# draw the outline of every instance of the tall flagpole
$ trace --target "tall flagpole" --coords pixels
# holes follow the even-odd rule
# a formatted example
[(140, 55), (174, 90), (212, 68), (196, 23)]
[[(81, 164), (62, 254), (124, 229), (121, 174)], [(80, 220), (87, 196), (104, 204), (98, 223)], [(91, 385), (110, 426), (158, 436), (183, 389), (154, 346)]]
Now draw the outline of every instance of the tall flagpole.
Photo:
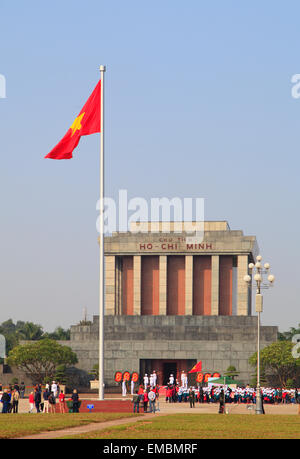
[(100, 253), (99, 286), (99, 400), (104, 400), (104, 74), (106, 70), (105, 66), (101, 65), (100, 68), (101, 79), (100, 122), (100, 237), (99, 241)]

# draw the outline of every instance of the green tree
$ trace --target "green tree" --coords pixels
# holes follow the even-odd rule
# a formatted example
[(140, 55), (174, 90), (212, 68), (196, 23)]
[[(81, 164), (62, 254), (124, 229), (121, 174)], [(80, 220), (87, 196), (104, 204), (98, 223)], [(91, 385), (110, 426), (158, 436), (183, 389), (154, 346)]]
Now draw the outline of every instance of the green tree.
[(61, 341), (70, 340), (70, 329), (66, 329), (66, 330), (61, 327), (58, 327), (54, 330), (55, 331), (50, 333), (46, 332), (43, 337), (43, 338), (47, 338)]
[(18, 345), (20, 341), (33, 341), (43, 339), (50, 339), (62, 341), (70, 340), (70, 329), (66, 329), (66, 330), (59, 326), (53, 332), (49, 333), (44, 331), (42, 326), (38, 324), (31, 322), (17, 321), (15, 325), (11, 318), (9, 319), (1, 324), (0, 325), (0, 334), (4, 335), (6, 342), (6, 355), (8, 355), (10, 350), (11, 350)]
[(66, 372), (66, 368), (67, 368), (65, 364), (62, 364), (57, 366), (55, 376), (55, 380), (62, 384), (66, 384), (67, 380)]
[(0, 334), (1, 334), (5, 337), (6, 343), (6, 356), (10, 350), (16, 345), (18, 344), (18, 338), (16, 334), (16, 327), (11, 318), (1, 324), (0, 327)]
[(16, 329), (17, 336), (19, 340), (26, 340), (33, 341), (41, 339), (44, 333), (42, 326), (40, 325), (35, 324), (31, 322), (17, 322)]
[(293, 378), (289, 378), (288, 380), (287, 378), (286, 387), (288, 389), (290, 389), (294, 387), (294, 380)]
[(40, 339), (43, 335), (43, 331), (42, 327), (31, 322), (27, 322), (19, 321), (15, 324), (13, 322), (11, 318), (0, 325), (0, 334), (3, 334), (6, 340), (6, 354), (8, 354), (10, 350), (18, 344), (20, 340), (33, 340)]
[[(294, 358), (292, 352), (294, 345), (291, 341), (277, 341), (266, 347), (260, 351), (261, 372), (265, 375), (268, 380), (272, 379), (274, 382), (282, 387), (286, 387), (289, 379), (293, 379), (295, 381), (299, 374), (300, 364), (300, 355), (298, 358)], [(250, 357), (249, 362), (252, 366), (257, 366), (257, 352)]]
[(5, 321), (0, 325), (1, 333), (7, 333), (7, 334), (15, 332), (15, 329), (16, 327), (12, 320), (13, 319), (7, 319), (9, 320)]
[[(265, 371), (261, 369), (260, 374), (260, 382), (261, 386), (267, 386), (268, 384), (268, 379), (266, 376)], [(250, 383), (251, 387), (256, 387), (257, 385), (257, 367), (255, 367), (255, 373), (251, 375), (251, 378)]]
[(291, 341), (293, 336), (297, 334), (300, 334), (300, 324), (298, 324), (298, 328), (290, 327), (289, 331), (281, 333), (280, 331), (278, 334), (278, 340), (283, 341)]
[(239, 374), (236, 369), (235, 366), (229, 366), (226, 371), (225, 373), (224, 371), (224, 375), (232, 378), (233, 380), (236, 376), (240, 375)]
[(55, 378), (56, 372), (59, 365), (72, 365), (77, 363), (77, 355), (67, 346), (62, 346), (54, 340), (45, 339), (17, 346), (10, 351), (7, 359), (7, 363), (12, 366), (16, 366), (20, 370), (25, 372), (31, 379), (34, 383), (43, 383), (43, 380), (48, 377)]
[(89, 373), (89, 375), (93, 376), (95, 380), (98, 380), (99, 378), (99, 365), (98, 363), (94, 365), (92, 369)]

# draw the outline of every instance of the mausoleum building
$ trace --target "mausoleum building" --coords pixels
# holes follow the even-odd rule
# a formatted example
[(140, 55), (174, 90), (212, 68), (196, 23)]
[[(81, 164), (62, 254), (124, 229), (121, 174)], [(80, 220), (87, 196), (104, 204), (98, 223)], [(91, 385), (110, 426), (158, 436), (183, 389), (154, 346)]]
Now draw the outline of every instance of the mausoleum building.
[[(208, 221), (196, 224), (177, 222), (163, 222), (134, 224), (127, 233), (117, 232), (105, 238), (105, 385), (113, 385), (116, 371), (136, 371), (142, 375), (156, 371), (159, 376), (159, 384), (165, 384), (171, 372), (179, 377), (181, 370), (187, 371), (201, 359), (204, 372), (218, 372), (222, 374), (229, 366), (235, 366), (239, 374), (239, 380), (249, 383), (254, 370), (248, 364), (249, 357), (256, 351), (257, 317), (252, 315), (251, 289), (244, 280), (250, 262), (254, 261), (259, 252), (256, 237), (244, 235), (242, 230), (231, 230), (226, 221)], [(71, 347), (78, 355), (80, 367), (89, 371), (98, 360), (98, 333), (99, 317), (95, 316), (91, 325), (71, 326)], [(277, 340), (277, 327), (263, 326), (261, 330), (261, 347)]]

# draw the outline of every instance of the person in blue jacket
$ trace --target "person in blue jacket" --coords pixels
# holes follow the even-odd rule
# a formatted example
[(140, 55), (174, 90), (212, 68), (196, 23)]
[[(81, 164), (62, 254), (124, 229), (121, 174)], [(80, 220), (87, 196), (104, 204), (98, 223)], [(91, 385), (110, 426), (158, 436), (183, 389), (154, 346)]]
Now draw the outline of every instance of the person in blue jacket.
[(4, 389), (4, 390), (1, 401), (3, 404), (2, 413), (9, 413), (10, 401), (11, 397), (7, 389)]

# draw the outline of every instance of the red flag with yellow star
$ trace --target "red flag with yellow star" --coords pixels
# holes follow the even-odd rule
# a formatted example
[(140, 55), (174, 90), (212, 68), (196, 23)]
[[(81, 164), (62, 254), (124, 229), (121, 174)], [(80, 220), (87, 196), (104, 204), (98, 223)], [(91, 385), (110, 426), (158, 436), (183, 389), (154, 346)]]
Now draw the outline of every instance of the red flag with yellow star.
[(202, 361), (198, 362), (189, 372), (189, 373), (200, 372), (202, 371)]
[(101, 80), (100, 80), (84, 106), (63, 138), (44, 158), (59, 159), (71, 159), (73, 150), (76, 148), (82, 136), (88, 135), (100, 132), (100, 106), (101, 84)]

